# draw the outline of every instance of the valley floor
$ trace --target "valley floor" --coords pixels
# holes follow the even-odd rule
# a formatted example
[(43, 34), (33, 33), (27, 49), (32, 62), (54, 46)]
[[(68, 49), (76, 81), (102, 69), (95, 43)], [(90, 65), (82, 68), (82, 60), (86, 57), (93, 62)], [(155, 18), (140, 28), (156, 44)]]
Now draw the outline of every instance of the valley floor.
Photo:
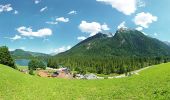
[(27, 75), (3, 65), (0, 65), (0, 100), (31, 100), (29, 99), (38, 100), (92, 100), (110, 100), (114, 99), (123, 100), (127, 99), (134, 100), (142, 99), (145, 100), (153, 100), (157, 99), (168, 100), (170, 99), (170, 63), (168, 63), (164, 64), (156, 65), (140, 72), (139, 73), (138, 71), (139, 75), (133, 75), (130, 77), (120, 78), (116, 79), (96, 80), (72, 80), (62, 79), (44, 78), (33, 76)]

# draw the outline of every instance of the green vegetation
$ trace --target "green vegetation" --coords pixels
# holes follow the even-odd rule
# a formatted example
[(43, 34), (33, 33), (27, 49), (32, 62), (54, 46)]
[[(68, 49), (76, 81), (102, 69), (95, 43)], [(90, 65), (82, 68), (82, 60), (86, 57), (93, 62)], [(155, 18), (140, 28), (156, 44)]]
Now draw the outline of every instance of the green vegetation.
[(14, 60), (13, 60), (7, 47), (6, 46), (2, 46), (1, 48), (0, 46), (0, 64), (8, 65), (9, 66), (16, 69), (18, 68), (15, 66)]
[(46, 66), (43, 61), (35, 59), (33, 60), (31, 60), (28, 64), (28, 69), (32, 71), (38, 69), (36, 68), (46, 69)]
[(32, 99), (37, 100), (49, 100), (53, 99), (68, 100), (95, 100), (93, 99), (100, 100), (110, 100), (117, 99), (126, 100), (124, 99), (136, 100), (140, 99), (147, 100), (169, 100), (170, 98), (170, 72), (169, 74), (170, 67), (170, 63), (165, 63), (167, 64), (162, 64), (154, 66), (139, 73), (139, 75), (134, 75), (130, 77), (122, 78), (118, 79), (96, 80), (67, 80), (63, 79), (43, 78), (24, 74), (16, 70), (14, 70), (9, 67), (2, 65), (0, 65), (0, 99), (5, 100), (13, 99), (14, 100), (28, 100)]
[(30, 75), (34, 75), (34, 73), (33, 69), (30, 69), (29, 73)]
[(81, 42), (68, 51), (59, 54), (55, 56), (48, 60), (48, 62), (47, 66), (50, 67), (54, 68), (58, 68), (57, 64), (58, 65), (61, 65), (66, 66), (72, 70), (73, 71), (77, 71), (81, 73), (89, 72), (92, 73), (104, 74), (106, 75), (114, 73), (120, 74), (125, 73), (127, 73), (133, 70), (135, 70), (148, 66), (166, 62), (170, 61), (170, 47), (168, 46), (164, 43), (156, 39), (146, 36), (141, 32), (136, 30), (125, 30), (121, 29), (117, 31), (113, 37), (109, 37), (105, 34), (99, 33)]
[(28, 68), (28, 66), (22, 66), (16, 65), (19, 70), (27, 70)]
[(48, 61), (47, 60), (50, 56), (50, 55), (36, 52), (25, 51), (21, 49), (17, 49), (15, 50), (10, 52), (12, 57), (15, 59), (37, 59), (35, 58), (40, 59), (44, 61)]

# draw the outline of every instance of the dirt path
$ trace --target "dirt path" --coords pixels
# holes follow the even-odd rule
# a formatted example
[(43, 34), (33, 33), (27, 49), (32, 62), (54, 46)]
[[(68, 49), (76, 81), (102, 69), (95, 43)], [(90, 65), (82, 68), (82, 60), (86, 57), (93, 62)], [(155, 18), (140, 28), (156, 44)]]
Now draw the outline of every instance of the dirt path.
[[(134, 74), (139, 75), (139, 72), (149, 68), (153, 66), (149, 66), (138, 70), (136, 70), (131, 72), (132, 76)], [(122, 74), (120, 75), (111, 77), (107, 77), (110, 79), (114, 78), (118, 78), (129, 77), (124, 74)]]

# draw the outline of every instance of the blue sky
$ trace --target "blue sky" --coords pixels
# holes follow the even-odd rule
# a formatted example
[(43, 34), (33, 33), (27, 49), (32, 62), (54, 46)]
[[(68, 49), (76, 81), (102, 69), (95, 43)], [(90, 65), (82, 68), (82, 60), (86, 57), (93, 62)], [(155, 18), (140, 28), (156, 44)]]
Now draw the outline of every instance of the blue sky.
[(57, 53), (62, 52), (69, 49), (76, 44), (84, 39), (94, 35), (98, 32), (108, 33), (109, 32), (115, 33), (116, 30), (121, 27), (125, 27), (137, 29), (143, 32), (148, 35), (159, 39), (163, 41), (170, 41), (170, 16), (169, 12), (170, 8), (170, 0), (116, 0), (23, 0), (0, 0), (0, 46), (4, 45), (8, 46), (12, 50), (19, 48), (24, 50), (40, 52), (47, 53)]

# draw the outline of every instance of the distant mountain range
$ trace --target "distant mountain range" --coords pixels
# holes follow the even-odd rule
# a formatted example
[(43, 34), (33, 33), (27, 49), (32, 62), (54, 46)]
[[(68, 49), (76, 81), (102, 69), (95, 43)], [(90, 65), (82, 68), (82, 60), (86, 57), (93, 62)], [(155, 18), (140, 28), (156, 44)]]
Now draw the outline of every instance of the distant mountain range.
[[(159, 40), (145, 35), (141, 32), (136, 30), (130, 29), (126, 29), (122, 28), (118, 30), (117, 30), (114, 36), (113, 37), (112, 33), (107, 34), (99, 33), (91, 37), (90, 37), (74, 46), (74, 47), (67, 51), (56, 55), (52, 54), (57, 58), (60, 57), (64, 58), (71, 57), (82, 57), (86, 56), (91, 57), (114, 57), (112, 56), (123, 57), (131, 56), (140, 57), (147, 57), (166, 56), (170, 56), (170, 44), (169, 42), (165, 42), (165, 43)], [(35, 57), (42, 58), (46, 58), (51, 57), (51, 54), (38, 53), (36, 52), (25, 51), (21, 49), (17, 49), (13, 51), (11, 51), (11, 53), (12, 57), (16, 59), (24, 59), (37, 58)]]
[(41, 58), (45, 58), (50, 57), (50, 55), (42, 53), (35, 52), (25, 51), (21, 49), (17, 49), (15, 50), (10, 52), (13, 58), (16, 59), (30, 59), (38, 57)]
[(78, 56), (97, 56), (101, 57), (114, 56), (129, 56), (146, 57), (165, 56), (169, 56), (170, 54), (170, 47), (168, 46), (163, 42), (157, 39), (149, 37), (145, 35), (141, 32), (136, 30), (128, 29), (121, 28), (116, 32), (114, 36), (111, 37), (109, 34), (109, 36), (105, 34), (99, 33), (94, 36), (90, 37), (74, 46), (73, 48), (63, 53), (61, 53), (55, 56), (55, 57), (59, 57)]

